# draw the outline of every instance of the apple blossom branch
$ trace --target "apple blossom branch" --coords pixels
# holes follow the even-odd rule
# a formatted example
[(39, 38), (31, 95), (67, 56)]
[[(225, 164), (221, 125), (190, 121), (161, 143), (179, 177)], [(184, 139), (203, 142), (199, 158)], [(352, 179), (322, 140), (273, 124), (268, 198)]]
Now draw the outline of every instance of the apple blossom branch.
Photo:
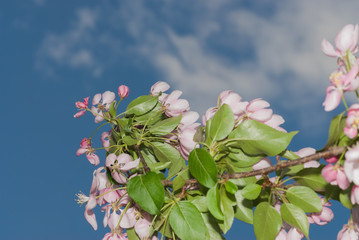
[[(304, 163), (323, 158), (326, 158), (339, 155), (343, 153), (346, 149), (346, 147), (332, 147), (327, 150), (304, 157), (298, 159), (280, 162), (275, 165), (265, 168), (257, 170), (250, 171), (237, 173), (228, 174), (224, 174), (218, 177), (221, 179), (236, 179), (245, 178), (258, 175), (265, 175), (269, 173), (293, 166), (304, 164)], [(169, 180), (162, 180), (162, 184), (165, 186), (169, 186), (173, 185), (173, 181)], [(195, 179), (186, 180), (185, 185), (193, 184), (197, 184), (199, 182)]]

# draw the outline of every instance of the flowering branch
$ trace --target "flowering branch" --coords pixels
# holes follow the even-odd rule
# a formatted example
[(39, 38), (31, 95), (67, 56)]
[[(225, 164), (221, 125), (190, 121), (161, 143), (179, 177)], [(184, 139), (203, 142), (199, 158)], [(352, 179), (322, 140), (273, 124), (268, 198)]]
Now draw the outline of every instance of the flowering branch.
[[(250, 171), (237, 173), (228, 174), (224, 174), (218, 178), (222, 179), (236, 179), (245, 178), (258, 175), (265, 175), (269, 173), (293, 166), (300, 165), (310, 161), (317, 160), (322, 158), (326, 158), (339, 155), (343, 153), (346, 149), (346, 147), (332, 147), (328, 149), (328, 150), (297, 159), (288, 161), (280, 162), (278, 164), (265, 168), (257, 170)], [(162, 184), (165, 186), (169, 186), (173, 185), (173, 181), (167, 180), (162, 180)], [(186, 185), (195, 184), (199, 182), (195, 179), (186, 180)]]

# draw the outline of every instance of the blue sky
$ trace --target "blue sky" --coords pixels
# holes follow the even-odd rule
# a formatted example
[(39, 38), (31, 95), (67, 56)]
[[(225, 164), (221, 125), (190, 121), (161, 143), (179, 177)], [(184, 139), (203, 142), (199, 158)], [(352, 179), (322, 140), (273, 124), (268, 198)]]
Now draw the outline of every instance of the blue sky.
[[(0, 177), (2, 189), (0, 223), (0, 239), (100, 239), (108, 230), (101, 227), (95, 233), (83, 217), (84, 207), (80, 207), (74, 202), (75, 194), (81, 191), (88, 194), (94, 169), (84, 157), (75, 157), (81, 138), (89, 136), (96, 126), (89, 115), (77, 120), (72, 117), (76, 110), (73, 102), (106, 90), (116, 91), (119, 85), (124, 84), (130, 87), (129, 101), (137, 96), (148, 93), (151, 85), (160, 80), (168, 82), (172, 88), (182, 90), (184, 98), (190, 101), (192, 109), (202, 114), (210, 107), (216, 104), (216, 98), (222, 90), (232, 89), (246, 100), (261, 97), (270, 102), (275, 112), (286, 119), (284, 126), (289, 131), (300, 130), (290, 148), (296, 151), (303, 147), (321, 148), (325, 144), (329, 123), (334, 114), (324, 112), (322, 105), (330, 72), (336, 67), (334, 59), (327, 58), (320, 51), (320, 43), (323, 37), (332, 40), (339, 29), (346, 23), (359, 23), (357, 12), (359, 4), (356, 0), (341, 2), (335, 0), (301, 1), (268, 0), (254, 1), (245, 0), (201, 1), (116, 1), (94, 0), (62, 1), (36, 0), (13, 0), (0, 3), (0, 24), (2, 31), (0, 38), (0, 67), (2, 111), (1, 126), (2, 173)], [(333, 238), (350, 217), (348, 211), (334, 203), (333, 209), (336, 217), (333, 222), (324, 227), (310, 226), (312, 239)], [(227, 235), (227, 239), (254, 239), (252, 226), (236, 222), (234, 227)], [(98, 222), (102, 221), (102, 214), (97, 212)]]

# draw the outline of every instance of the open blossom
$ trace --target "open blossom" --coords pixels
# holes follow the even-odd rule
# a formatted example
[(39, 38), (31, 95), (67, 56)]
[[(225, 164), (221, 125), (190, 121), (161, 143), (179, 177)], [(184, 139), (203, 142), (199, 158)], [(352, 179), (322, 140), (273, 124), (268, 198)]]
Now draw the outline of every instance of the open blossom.
[(189, 110), (189, 104), (187, 100), (183, 99), (179, 99), (179, 98), (182, 94), (182, 91), (176, 90), (170, 94), (165, 97), (162, 102), (162, 106), (163, 105), (165, 110), (165, 114), (169, 117), (175, 117), (180, 115), (185, 112)]
[(121, 85), (121, 87), (120, 85), (118, 89), (118, 93), (120, 97), (121, 99), (122, 97), (122, 99), (127, 97), (129, 93), (129, 88), (125, 85)]
[(334, 215), (333, 211), (329, 208), (327, 207), (331, 206), (330, 202), (325, 202), (323, 198), (321, 196), (321, 201), (323, 206), (322, 209), (322, 211), (318, 213), (311, 213), (308, 217), (309, 224), (310, 223), (315, 223), (318, 225), (325, 225), (334, 219)]
[(349, 219), (348, 224), (343, 225), (343, 226), (342, 230), (340, 230), (337, 236), (337, 240), (358, 240), (359, 238), (359, 229), (357, 223), (356, 223)]
[(117, 157), (113, 152), (106, 157), (106, 167), (110, 168), (111, 170), (111, 174), (115, 181), (121, 184), (127, 183), (127, 179), (124, 172), (128, 171), (134, 168), (138, 167), (140, 160), (139, 158), (133, 161), (130, 155), (129, 155), (125, 153), (118, 155)]
[(83, 154), (86, 154), (86, 158), (88, 159), (90, 163), (96, 166), (100, 163), (100, 159), (99, 158), (94, 152), (95, 152), (92, 147), (91, 144), (91, 140), (87, 138), (83, 138), (80, 144), (80, 148), (77, 150), (76, 155), (79, 156)]
[(344, 128), (344, 132), (349, 138), (353, 138), (357, 136), (358, 135), (359, 121), (359, 104), (354, 104), (352, 105), (351, 105), (348, 112), (346, 121), (346, 125)]
[(151, 88), (151, 93), (153, 96), (157, 96), (166, 91), (170, 88), (169, 84), (168, 84), (165, 82), (159, 81), (155, 83)]
[(357, 77), (359, 69), (357, 60), (354, 64), (348, 73), (346, 74), (342, 71), (338, 70), (332, 73), (330, 77), (330, 81), (332, 85), (327, 88), (325, 101), (323, 103), (324, 108), (325, 106), (325, 111), (331, 111), (336, 108), (339, 104), (343, 95), (344, 92), (348, 91), (352, 91), (356, 89), (358, 84), (357, 83), (358, 79)]
[(340, 188), (344, 190), (348, 188), (350, 184), (350, 183), (345, 173), (344, 174), (344, 169), (343, 167), (338, 165), (328, 164), (322, 170), (322, 175), (325, 180), (332, 185), (338, 185), (339, 187)]
[(355, 25), (349, 24), (347, 25), (346, 25), (340, 30), (336, 36), (335, 41), (336, 48), (334, 49), (333, 45), (327, 40), (325, 39), (322, 40), (321, 48), (324, 53), (328, 56), (333, 57), (342, 57), (347, 55), (347, 51), (350, 51), (352, 53), (356, 53), (358, 49), (358, 45), (359, 33), (358, 24)]
[(346, 161), (344, 163), (344, 170), (347, 177), (350, 182), (354, 182), (354, 184), (359, 185), (359, 146), (355, 146), (346, 152), (345, 157)]
[(240, 104), (241, 100), (242, 99), (240, 95), (230, 90), (228, 90), (220, 93), (218, 100), (218, 106), (225, 104), (229, 105), (233, 113), (233, 114), (237, 115), (241, 113), (243, 110)]
[(271, 118), (268, 120), (264, 122), (267, 125), (279, 131), (286, 132), (287, 132), (286, 130), (279, 126), (285, 122), (282, 116), (281, 116), (277, 114), (273, 114)]
[(82, 102), (79, 101), (75, 103), (76, 107), (78, 108), (78, 112), (73, 116), (76, 118), (78, 118), (84, 115), (89, 104), (88, 99), (89, 101), (89, 97), (83, 99), (83, 102)]
[[(98, 123), (104, 120), (104, 113), (108, 111), (111, 103), (115, 100), (115, 95), (113, 92), (107, 91), (102, 94), (99, 93), (94, 96), (92, 103), (93, 105), (91, 109), (95, 118), (95, 122)], [(94, 106), (97, 105), (97, 107)]]
[(256, 120), (263, 123), (271, 119), (273, 113), (272, 109), (270, 109), (266, 108), (270, 106), (270, 104), (266, 101), (261, 99), (260, 97), (249, 102), (241, 102), (241, 106), (242, 110), (240, 114), (239, 113), (239, 117), (243, 117), (245, 119), (251, 119)]

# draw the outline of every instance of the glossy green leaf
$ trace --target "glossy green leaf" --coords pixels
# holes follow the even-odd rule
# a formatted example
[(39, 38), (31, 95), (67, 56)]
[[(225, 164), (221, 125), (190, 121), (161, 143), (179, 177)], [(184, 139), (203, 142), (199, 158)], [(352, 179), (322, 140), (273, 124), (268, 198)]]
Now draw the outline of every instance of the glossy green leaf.
[(334, 145), (336, 145), (339, 140), (340, 135), (344, 132), (343, 131), (345, 125), (346, 117), (343, 116), (343, 114), (342, 114), (335, 116), (332, 120), (329, 129), (328, 140), (324, 148), (322, 149), (325, 149)]
[(202, 216), (207, 228), (208, 232), (207, 236), (206, 237), (207, 240), (225, 240), (225, 238), (221, 235), (221, 231), (215, 218), (214, 218), (208, 213), (202, 213)]
[(122, 140), (123, 142), (129, 146), (131, 146), (137, 144), (138, 140), (133, 138), (133, 137), (127, 135), (123, 137)]
[(262, 189), (260, 185), (254, 183), (250, 183), (252, 184), (249, 184), (242, 189), (242, 194), (244, 198), (251, 200), (253, 200), (257, 198), (261, 192), (261, 188)]
[(225, 186), (226, 191), (232, 194), (235, 194), (238, 190), (237, 184), (236, 186), (233, 182), (229, 181), (226, 181)]
[(173, 183), (173, 192), (177, 192), (176, 191), (181, 189), (185, 184), (185, 179), (180, 176), (176, 176), (178, 177), (174, 178)]
[(187, 201), (181, 201), (175, 205), (170, 213), (169, 217), (170, 225), (177, 236), (182, 240), (205, 239), (207, 234), (207, 229), (201, 214), (195, 206), (191, 203)]
[(207, 201), (208, 208), (210, 212), (215, 218), (219, 220), (223, 220), (224, 218), (220, 205), (220, 197), (219, 190), (216, 183), (216, 185), (210, 189), (209, 190), (206, 197)]
[(251, 156), (246, 154), (239, 148), (231, 148), (231, 153), (228, 154), (228, 157), (232, 164), (237, 167), (248, 167), (252, 166), (261, 160), (264, 156)]
[(283, 203), (280, 210), (282, 218), (286, 222), (290, 225), (302, 231), (304, 235), (308, 238), (309, 232), (309, 225), (307, 216), (303, 210), (299, 207), (293, 204), (289, 203)]
[(109, 112), (112, 117), (116, 117), (116, 113), (117, 113), (115, 106), (116, 105), (116, 101), (114, 101), (110, 104), (109, 108)]
[(218, 224), (224, 234), (230, 229), (233, 223), (234, 217), (234, 209), (233, 207), (236, 203), (235, 198), (231, 199), (230, 194), (228, 194), (223, 186), (221, 186), (220, 191), (220, 204), (221, 210), (224, 216), (223, 223), (221, 220)]
[(322, 205), (321, 200), (317, 194), (311, 189), (307, 187), (303, 186), (293, 186), (286, 191), (286, 195), (289, 201), (293, 204), (299, 207), (305, 212), (321, 212), (322, 209)]
[(136, 114), (135, 118), (136, 124), (143, 125), (151, 126), (156, 123), (162, 120), (166, 117), (165, 116), (162, 110), (162, 105), (158, 103), (157, 103), (154, 108), (153, 108), (148, 112), (140, 116), (137, 116)]
[(165, 135), (170, 133), (177, 127), (181, 120), (182, 116), (180, 115), (181, 116), (167, 118), (167, 119), (160, 121), (150, 127), (149, 130), (152, 134)]
[(317, 192), (321, 192), (321, 193), (325, 192), (326, 185), (328, 185), (328, 184), (322, 176), (321, 171), (324, 166), (323, 165), (318, 168), (306, 168), (302, 170), (296, 174), (295, 181), (299, 183), (301, 185), (309, 187), (315, 191)]
[(126, 110), (126, 114), (132, 115), (130, 114), (138, 115), (136, 116), (142, 115), (150, 111), (155, 107), (158, 102), (157, 97), (154, 97), (150, 95), (143, 95), (145, 96), (141, 96), (135, 99), (130, 103), (129, 104)]
[(150, 145), (153, 150), (156, 157), (160, 162), (171, 162), (178, 161), (181, 157), (181, 156), (177, 149), (176, 149), (172, 146), (170, 144), (158, 142), (151, 142)]
[(213, 187), (217, 182), (217, 175), (218, 173), (216, 165), (211, 155), (206, 151), (203, 149), (197, 148), (193, 150), (192, 150), (190, 154), (188, 159), (188, 163), (189, 169), (192, 175), (197, 179), (200, 184), (209, 188)]
[(171, 165), (171, 162), (155, 162), (157, 163), (149, 164), (148, 163), (149, 169), (150, 167), (151, 172), (155, 172), (165, 169)]
[(194, 204), (201, 213), (206, 212), (208, 212), (207, 200), (205, 196), (198, 196), (194, 198), (189, 201), (193, 204)]
[(301, 157), (299, 156), (293, 152), (289, 150), (285, 150), (284, 152), (280, 154), (281, 156), (290, 160), (300, 159), (299, 158)]
[(129, 228), (127, 229), (126, 230), (128, 239), (131, 240), (140, 240), (140, 239), (137, 235), (134, 229), (135, 228)]
[(253, 223), (254, 230), (257, 240), (274, 240), (280, 229), (282, 225), (282, 220), (281, 216), (274, 207), (273, 207), (267, 202), (261, 202), (256, 208), (254, 212)]
[(210, 135), (213, 140), (218, 141), (223, 139), (228, 136), (231, 131), (233, 130), (234, 124), (234, 115), (231, 109), (228, 104), (223, 104), (218, 110), (214, 116), (213, 117), (211, 124), (210, 131)]
[(232, 139), (234, 141), (229, 142), (228, 146), (240, 148), (247, 154), (252, 155), (259, 155), (261, 154), (269, 156), (274, 156), (284, 151), (287, 147), (293, 137), (297, 132), (293, 132), (287, 133), (279, 131), (263, 123), (253, 120), (249, 119), (240, 124), (237, 128), (230, 133), (228, 139)]
[(177, 174), (186, 166), (185, 161), (181, 156), (178, 160), (172, 162), (172, 164), (170, 165), (167, 177), (167, 179), (171, 179)]
[(242, 195), (242, 191), (240, 190), (235, 193), (235, 196), (237, 205), (235, 209), (235, 214), (234, 216), (238, 219), (244, 222), (251, 224), (253, 224), (253, 210), (252, 212), (253, 205), (252, 201), (244, 198)]
[(141, 175), (131, 178), (127, 184), (127, 191), (130, 197), (137, 203), (146, 211), (153, 215), (159, 214), (164, 201), (164, 189), (160, 177), (156, 173), (150, 172), (145, 175)]
[(353, 205), (352, 207), (351, 197), (350, 199), (351, 193), (351, 189), (349, 186), (349, 188), (345, 190), (341, 190), (339, 196), (340, 201), (344, 207), (349, 208), (347, 209), (352, 209)]

